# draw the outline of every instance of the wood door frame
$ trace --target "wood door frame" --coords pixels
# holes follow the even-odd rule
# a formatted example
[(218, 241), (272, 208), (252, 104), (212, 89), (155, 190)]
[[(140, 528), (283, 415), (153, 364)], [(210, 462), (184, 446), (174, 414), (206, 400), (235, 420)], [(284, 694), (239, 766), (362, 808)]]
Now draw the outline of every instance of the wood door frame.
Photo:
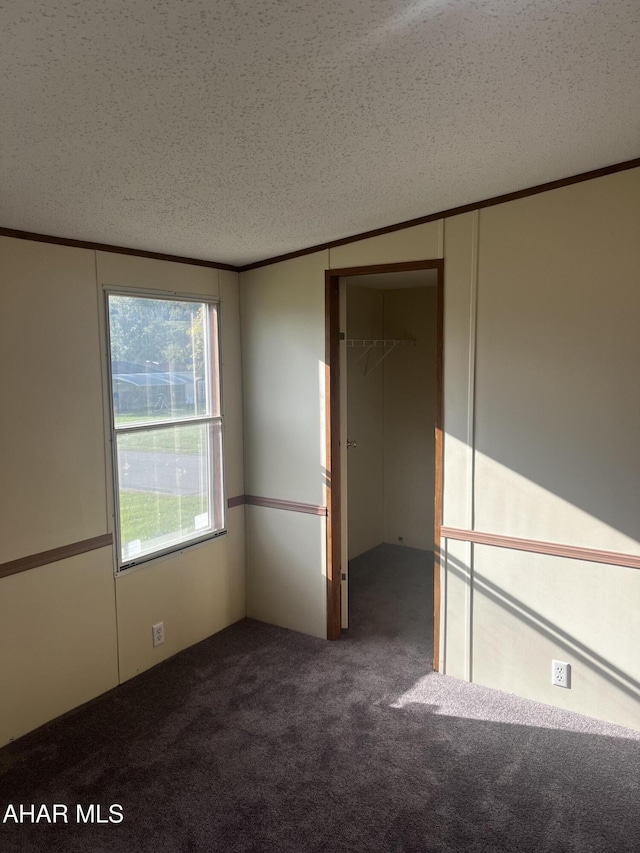
[(344, 277), (433, 269), (437, 270), (436, 385), (435, 440), (434, 570), (434, 670), (438, 671), (440, 652), (440, 586), (441, 564), (440, 546), (442, 522), (443, 466), (443, 366), (444, 322), (444, 259), (427, 260), (332, 269), (325, 270), (325, 371), (327, 502), (327, 639), (336, 639), (340, 636), (341, 542), (340, 399), (340, 377), (339, 278)]

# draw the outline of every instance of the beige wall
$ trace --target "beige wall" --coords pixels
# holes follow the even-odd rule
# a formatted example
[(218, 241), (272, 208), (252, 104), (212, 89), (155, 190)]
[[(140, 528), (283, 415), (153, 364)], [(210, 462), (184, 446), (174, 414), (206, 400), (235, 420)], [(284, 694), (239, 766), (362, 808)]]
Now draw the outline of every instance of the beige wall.
[[(640, 294), (637, 273), (640, 263), (640, 169), (600, 178), (445, 221), (446, 290), (445, 301), (445, 525), (503, 535), (634, 554), (640, 553), (640, 445), (640, 387), (638, 383)], [(623, 724), (640, 727), (640, 621), (640, 573), (636, 570), (448, 540), (443, 541), (447, 567), (444, 577), (444, 672)], [(552, 658), (572, 663), (573, 687), (566, 691), (549, 684)]]
[[(373, 369), (365, 375), (366, 358), (362, 349), (347, 347), (347, 430), (349, 439), (356, 442), (356, 447), (349, 449), (347, 454), (348, 472), (348, 554), (351, 559), (382, 543), (384, 538), (384, 372), (381, 366)], [(347, 339), (384, 338), (384, 291), (347, 284)], [(379, 355), (373, 352), (372, 359)]]
[(1, 289), (0, 334), (0, 362), (2, 369), (1, 437), (3, 505), (0, 517), (0, 563), (107, 532), (107, 497), (105, 487), (105, 443), (102, 406), (102, 373), (95, 279), (95, 259), (92, 251), (0, 237), (0, 285)]
[[(640, 643), (638, 608), (640, 601), (640, 571), (632, 569), (482, 546), (474, 546), (473, 567), (474, 602), (472, 640), (473, 681), (539, 701), (634, 727), (640, 727), (638, 650)], [(571, 690), (551, 685), (551, 659), (569, 662), (572, 668)]]
[(249, 617), (322, 638), (326, 637), (326, 518), (304, 513), (266, 507), (248, 506), (246, 510), (247, 542), (247, 613)]
[(329, 258), (331, 269), (337, 269), (364, 265), (385, 264), (443, 257), (443, 221), (436, 221), (365, 239), (329, 249)]
[(640, 316), (640, 172), (636, 170), (573, 186), (481, 211), (480, 221), (476, 374), (476, 492), (475, 521), (478, 529), (511, 535), (621, 551), (637, 551), (640, 534), (640, 378), (640, 336), (637, 329)]
[[(444, 446), (443, 471), (443, 525), (473, 530), (473, 465), (475, 366), (475, 341), (477, 296), (478, 211), (447, 219), (445, 225), (444, 348), (443, 442)], [(440, 544), (444, 568), (441, 572), (441, 622), (439, 671), (460, 678), (471, 680), (471, 654), (472, 594), (469, 577), (472, 547), (467, 541), (445, 540)], [(459, 571), (451, 571), (454, 564)]]
[(384, 379), (384, 541), (416, 548), (434, 550), (434, 493), (436, 370), (437, 288), (427, 287), (384, 291), (385, 339), (416, 340), (416, 347), (398, 347), (383, 361)]
[(110, 548), (105, 548), (0, 579), (0, 746), (118, 685), (118, 657), (112, 557)]
[[(122, 574), (116, 580), (121, 682), (128, 679), (243, 618), (246, 613), (246, 600), (244, 566), (244, 508), (238, 507), (227, 512), (228, 535), (177, 553), (146, 568)], [(151, 644), (151, 626), (159, 622), (164, 622), (165, 643), (155, 648)]]
[[(248, 495), (325, 507), (325, 385), (324, 272), (328, 263), (327, 252), (320, 252), (241, 274), (241, 304), (244, 414), (245, 490)], [(264, 507), (247, 507), (247, 594), (248, 616), (318, 636), (326, 637), (326, 524), (321, 516)]]
[[(237, 275), (205, 268), (2, 237), (0, 241), (0, 359), (3, 382), (0, 446), (3, 488), (3, 510), (0, 517), (0, 564), (113, 531), (113, 517), (105, 367), (101, 351), (104, 347), (103, 284), (221, 297), (225, 418), (225, 464), (228, 495), (243, 493), (242, 406), (240, 390), (240, 353)], [(244, 564), (244, 507), (229, 510), (227, 535), (115, 577), (112, 549), (107, 547), (0, 579), (0, 746), (243, 617), (246, 612)], [(153, 650), (150, 627), (157, 621), (165, 621), (165, 643)]]

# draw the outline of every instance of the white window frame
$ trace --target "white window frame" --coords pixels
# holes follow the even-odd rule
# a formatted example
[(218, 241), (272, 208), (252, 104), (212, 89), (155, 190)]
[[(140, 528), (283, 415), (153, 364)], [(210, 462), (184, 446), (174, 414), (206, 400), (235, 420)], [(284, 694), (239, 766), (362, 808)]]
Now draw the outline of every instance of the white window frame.
[[(106, 351), (113, 493), (115, 573), (119, 574), (139, 567), (171, 554), (182, 551), (226, 534), (226, 494), (224, 476), (224, 410), (223, 405), (221, 307), (220, 299), (200, 294), (186, 294), (169, 291), (124, 288), (113, 286), (104, 286), (104, 307), (106, 326)], [(212, 332), (212, 312), (209, 312), (208, 332), (206, 339), (207, 355), (206, 359), (208, 394), (211, 400), (214, 394), (212, 375), (217, 360), (219, 413), (167, 419), (129, 426), (116, 426), (116, 415), (114, 401), (109, 300), (111, 296), (127, 297), (191, 303), (200, 305), (215, 306), (215, 336)], [(215, 440), (213, 428), (208, 429), (208, 503), (211, 515), (218, 512), (221, 518), (221, 527), (206, 531), (203, 535), (194, 535), (153, 551), (124, 559), (122, 555), (119, 476), (117, 436), (183, 426), (192, 426), (196, 424), (219, 425), (220, 439), (219, 466), (215, 465)], [(214, 352), (214, 337), (217, 342), (217, 352)], [(217, 490), (219, 502), (214, 501)]]

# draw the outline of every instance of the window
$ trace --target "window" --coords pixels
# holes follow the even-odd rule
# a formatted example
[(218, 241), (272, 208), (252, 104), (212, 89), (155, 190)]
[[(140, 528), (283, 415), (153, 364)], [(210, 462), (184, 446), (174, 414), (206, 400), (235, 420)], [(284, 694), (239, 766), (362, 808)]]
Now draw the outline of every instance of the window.
[(111, 291), (107, 295), (112, 413), (112, 444), (114, 467), (118, 563), (120, 570), (224, 532), (224, 507), (218, 304), (185, 298), (144, 295)]

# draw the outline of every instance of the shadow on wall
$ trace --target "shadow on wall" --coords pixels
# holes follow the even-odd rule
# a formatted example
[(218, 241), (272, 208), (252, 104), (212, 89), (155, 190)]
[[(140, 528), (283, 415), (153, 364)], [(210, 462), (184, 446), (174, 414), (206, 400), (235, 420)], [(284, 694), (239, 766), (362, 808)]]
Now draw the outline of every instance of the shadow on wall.
[[(521, 600), (484, 576), (473, 568), (473, 546), (471, 546), (472, 561), (470, 566), (449, 554), (446, 555), (446, 564), (453, 575), (463, 580), (474, 596), (478, 594), (518, 620), (522, 624), (561, 649), (572, 662), (578, 662), (619, 690), (635, 700), (640, 702), (640, 682), (567, 632), (539, 612), (527, 605)], [(593, 613), (593, 621), (597, 620), (599, 614)], [(505, 643), (501, 634), (501, 646)], [(473, 638), (470, 643), (473, 649)]]
[[(525, 254), (517, 263), (537, 270), (542, 280), (538, 289), (509, 277), (494, 258), (486, 261), (493, 266), (480, 274), (478, 296), (471, 436), (467, 419), (445, 411), (446, 442), (463, 444), (474, 452), (476, 529), (505, 534), (635, 553), (640, 546), (640, 479), (640, 446), (636, 439), (640, 426), (640, 388), (636, 366), (640, 353), (635, 325), (630, 319), (640, 310), (637, 286), (612, 278), (609, 288), (596, 276), (587, 281), (575, 271), (562, 279), (537, 266), (541, 259)], [(445, 364), (448, 346), (467, 346), (464, 341), (445, 338)], [(604, 544), (608, 538), (620, 544)]]
[[(522, 435), (504, 438), (504, 443), (494, 456), (487, 455), (478, 444), (472, 448), (466, 439), (459, 439), (447, 432), (445, 438), (445, 451), (460, 456), (461, 449), (472, 449), (474, 470), (473, 501), (474, 529), (479, 531), (585, 547), (634, 554), (640, 550), (637, 507), (640, 501), (637, 473), (640, 469), (640, 459), (637, 466), (633, 459), (618, 461), (625, 470), (605, 469), (601, 458), (594, 462), (591, 453), (580, 459), (569, 460), (546, 456), (543, 448), (529, 443), (518, 458), (512, 444), (525, 441)], [(621, 489), (612, 494), (609, 484), (613, 479)], [(505, 464), (503, 457), (511, 453), (510, 465)], [(579, 445), (579, 437), (574, 436), (575, 443)]]

